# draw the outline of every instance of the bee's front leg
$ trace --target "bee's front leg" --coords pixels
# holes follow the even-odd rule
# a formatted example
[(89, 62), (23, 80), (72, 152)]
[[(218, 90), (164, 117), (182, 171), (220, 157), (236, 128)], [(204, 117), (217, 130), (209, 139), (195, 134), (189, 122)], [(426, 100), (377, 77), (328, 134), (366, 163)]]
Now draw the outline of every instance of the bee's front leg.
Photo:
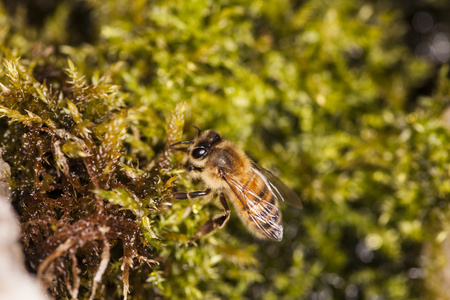
[(197, 174), (202, 172), (203, 170), (204, 169), (191, 165), (179, 165), (189, 173), (193, 173)]
[(171, 198), (179, 200), (183, 200), (196, 198), (205, 196), (211, 193), (211, 189), (209, 188), (203, 191), (183, 192), (174, 192), (174, 193), (163, 196), (162, 199), (169, 198)]
[(224, 212), (215, 216), (207, 221), (203, 224), (195, 235), (195, 236), (190, 239), (189, 242), (191, 242), (199, 238), (212, 232), (216, 229), (218, 228), (222, 228), (230, 218), (230, 210), (227, 203), (226, 199), (223, 193), (221, 193), (220, 196), (220, 202), (224, 210)]
[[(167, 198), (172, 198), (178, 200), (183, 200), (196, 198), (205, 196), (211, 193), (211, 189), (209, 188), (203, 191), (183, 192), (176, 192), (169, 194), (165, 195), (159, 199), (163, 200)], [(200, 168), (196, 167), (192, 165), (181, 165), (180, 163), (179, 167), (184, 168), (187, 172), (192, 173), (198, 174), (204, 171)]]

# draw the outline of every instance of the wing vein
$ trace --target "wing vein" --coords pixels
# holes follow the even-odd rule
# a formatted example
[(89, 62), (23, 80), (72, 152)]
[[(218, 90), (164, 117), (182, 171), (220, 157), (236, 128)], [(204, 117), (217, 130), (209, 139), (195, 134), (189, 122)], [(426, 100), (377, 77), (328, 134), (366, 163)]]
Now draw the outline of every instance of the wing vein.
[[(242, 204), (249, 217), (259, 230), (266, 236), (272, 239), (279, 240), (282, 233), (282, 226), (276, 223), (279, 212), (279, 208), (260, 197), (257, 193), (246, 185), (224, 173), (222, 177)], [(259, 173), (255, 172), (256, 176), (261, 176), (266, 185), (265, 178)], [(261, 212), (264, 212), (264, 217), (261, 216)], [(271, 231), (267, 229), (271, 228), (275, 230)], [(277, 199), (278, 199), (278, 195), (274, 194)], [(263, 225), (267, 224), (268, 228)]]

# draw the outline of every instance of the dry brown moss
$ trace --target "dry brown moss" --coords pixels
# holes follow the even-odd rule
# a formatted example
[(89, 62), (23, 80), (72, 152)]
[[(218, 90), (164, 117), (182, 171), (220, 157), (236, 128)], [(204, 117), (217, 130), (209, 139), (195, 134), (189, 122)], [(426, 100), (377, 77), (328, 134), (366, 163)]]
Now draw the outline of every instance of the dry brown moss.
[[(55, 89), (46, 83), (46, 70), (42, 82), (36, 81), (18, 60), (4, 62), (11, 83), (4, 85), (0, 109), (4, 116), (8, 116), (10, 124), (5, 135), (9, 147), (5, 149), (4, 159), (12, 164), (12, 177), (14, 184), (14, 204), (19, 214), (22, 227), (22, 242), (30, 271), (36, 272), (54, 297), (83, 298), (90, 294), (89, 299), (118, 292), (117, 284), (102, 280), (110, 260), (121, 261), (120, 269), (112, 270), (122, 277), (125, 299), (129, 289), (130, 268), (136, 263), (146, 263), (150, 268), (156, 263), (154, 249), (146, 240), (141, 230), (141, 217), (147, 218), (157, 207), (154, 201), (150, 206), (151, 196), (156, 196), (155, 182), (161, 181), (160, 170), (169, 168), (170, 162), (168, 146), (157, 159), (153, 171), (143, 172), (126, 165), (120, 159), (124, 155), (123, 144), (128, 126), (127, 115), (115, 93), (118, 88), (101, 80), (95, 85), (88, 84), (77, 72), (74, 66), (69, 61), (69, 68), (59, 83), (60, 89)], [(168, 143), (179, 140), (184, 120), (183, 111), (179, 106), (168, 125)], [(83, 287), (90, 286), (90, 291), (80, 290), (82, 281), (90, 281)], [(128, 203), (131, 210), (124, 210), (122, 206)]]

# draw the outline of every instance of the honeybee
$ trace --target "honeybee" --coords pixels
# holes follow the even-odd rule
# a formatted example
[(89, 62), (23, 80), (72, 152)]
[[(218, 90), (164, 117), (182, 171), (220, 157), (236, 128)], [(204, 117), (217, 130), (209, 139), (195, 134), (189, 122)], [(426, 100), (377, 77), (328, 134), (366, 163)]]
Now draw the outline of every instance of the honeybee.
[(190, 241), (194, 240), (213, 231), (218, 228), (222, 228), (230, 218), (230, 210), (226, 199), (230, 200), (243, 223), (257, 238), (281, 241), (283, 237), (282, 219), (279, 205), (279, 201), (285, 201), (295, 207), (300, 208), (301, 204), (299, 197), (279, 179), (272, 173), (253, 162), (244, 152), (233, 143), (223, 138), (215, 130), (209, 130), (202, 132), (197, 127), (198, 135), (193, 141), (181, 141), (170, 146), (172, 147), (183, 144), (188, 144), (188, 148), (177, 148), (188, 152), (189, 164), (183, 167), (193, 178), (200, 179), (206, 184), (207, 188), (203, 191), (183, 192), (177, 192), (164, 196), (180, 200), (202, 197), (214, 192), (219, 194), (220, 203), (224, 211), (205, 222), (196, 234)]

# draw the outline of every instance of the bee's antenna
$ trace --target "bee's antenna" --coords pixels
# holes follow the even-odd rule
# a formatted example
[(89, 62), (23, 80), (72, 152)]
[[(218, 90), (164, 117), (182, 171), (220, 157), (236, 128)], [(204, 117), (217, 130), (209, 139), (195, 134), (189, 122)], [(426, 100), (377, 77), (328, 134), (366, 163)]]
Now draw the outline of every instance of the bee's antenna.
[(201, 133), (201, 129), (198, 127), (194, 125), (193, 126), (194, 128), (198, 130), (198, 137), (200, 137)]
[(170, 145), (170, 147), (171, 147), (181, 144), (191, 144), (194, 142), (192, 141), (181, 141)]

